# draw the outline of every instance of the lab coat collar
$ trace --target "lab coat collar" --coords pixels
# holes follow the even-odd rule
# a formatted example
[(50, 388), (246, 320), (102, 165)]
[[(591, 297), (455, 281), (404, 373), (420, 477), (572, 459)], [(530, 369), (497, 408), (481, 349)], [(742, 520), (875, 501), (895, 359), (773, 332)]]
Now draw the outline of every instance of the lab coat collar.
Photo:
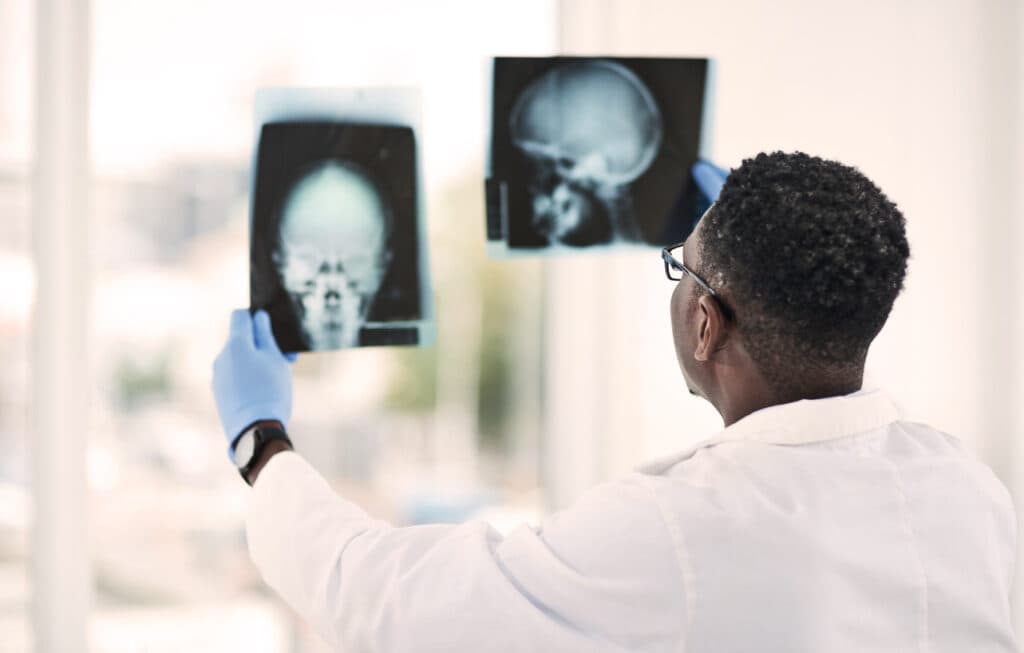
[(805, 400), (772, 406), (754, 412), (724, 429), (716, 435), (684, 450), (641, 466), (636, 470), (642, 473), (656, 475), (663, 474), (677, 464), (691, 457), (701, 449), (732, 441), (746, 441), (777, 445), (799, 445), (836, 439), (880, 428), (900, 418), (896, 407), (886, 394), (878, 390), (860, 391), (847, 395), (811, 400)]

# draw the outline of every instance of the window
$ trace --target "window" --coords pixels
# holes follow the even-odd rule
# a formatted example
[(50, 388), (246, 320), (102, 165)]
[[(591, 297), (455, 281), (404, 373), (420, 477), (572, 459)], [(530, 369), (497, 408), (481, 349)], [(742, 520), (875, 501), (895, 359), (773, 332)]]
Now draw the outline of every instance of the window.
[(294, 368), (295, 403), (291, 428), (298, 448), (342, 493), (394, 523), (456, 520), (483, 513), (497, 523), (537, 513), (536, 439), (513, 436), (536, 407), (536, 384), (516, 384), (517, 377), (538, 375), (517, 363), (517, 349), (536, 348), (540, 317), (518, 307), (536, 305), (538, 289), (520, 280), (537, 272), (539, 262), (522, 261), (506, 266), (485, 259), (482, 173), (487, 120), (486, 57), (503, 52), (550, 54), (555, 44), (552, 2), (483, 4), (474, 2), (294, 3), (288, 9), (242, 2), (145, 4), (106, 0), (94, 4), (93, 123), (96, 264), (94, 314), (96, 394), (89, 460), (96, 600), (92, 617), (93, 647), (99, 651), (320, 651), (318, 640), (262, 583), (247, 556), (243, 526), (248, 491), (229, 464), (209, 388), (212, 361), (226, 336), (229, 309), (248, 304), (247, 204), (252, 140), (252, 96), (258, 86), (414, 85), (423, 88), (422, 141), (432, 275), (439, 332), (436, 348), (379, 348), (303, 356)]

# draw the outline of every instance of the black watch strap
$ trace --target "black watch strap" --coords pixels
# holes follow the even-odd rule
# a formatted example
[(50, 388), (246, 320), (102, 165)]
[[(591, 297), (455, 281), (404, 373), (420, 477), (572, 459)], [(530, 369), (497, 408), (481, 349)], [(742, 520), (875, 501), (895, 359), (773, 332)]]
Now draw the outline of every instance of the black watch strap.
[(263, 450), (268, 443), (274, 441), (285, 441), (291, 447), (292, 443), (286, 432), (282, 429), (272, 426), (261, 426), (252, 428), (254, 443), (253, 453), (248, 464), (243, 467), (238, 468), (239, 472), (248, 485), (248, 475), (252, 467), (259, 459), (262, 454)]

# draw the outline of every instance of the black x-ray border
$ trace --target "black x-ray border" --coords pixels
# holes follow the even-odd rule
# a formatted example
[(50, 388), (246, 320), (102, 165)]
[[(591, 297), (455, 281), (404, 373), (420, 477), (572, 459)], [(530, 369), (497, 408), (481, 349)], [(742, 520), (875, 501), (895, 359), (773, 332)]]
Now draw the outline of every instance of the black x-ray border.
[(391, 212), (392, 228), (388, 246), (392, 259), (367, 321), (375, 323), (363, 326), (358, 346), (420, 344), (419, 328), (406, 324), (423, 318), (418, 211), (417, 157), (415, 133), (411, 127), (339, 121), (274, 121), (262, 125), (256, 159), (250, 239), (250, 301), (253, 309), (264, 309), (269, 312), (277, 341), (284, 351), (311, 351), (273, 258), (273, 253), (278, 246), (281, 208), (288, 191), (313, 165), (334, 160), (357, 168), (371, 179), (388, 203)]

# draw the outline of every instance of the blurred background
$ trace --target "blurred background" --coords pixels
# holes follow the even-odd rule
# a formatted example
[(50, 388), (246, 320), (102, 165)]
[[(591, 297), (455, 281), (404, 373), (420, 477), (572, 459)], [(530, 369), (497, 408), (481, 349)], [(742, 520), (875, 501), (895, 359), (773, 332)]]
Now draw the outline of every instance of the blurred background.
[[(491, 261), (484, 256), (483, 173), (488, 121), (487, 57), (498, 55), (702, 56), (716, 61), (707, 154), (726, 168), (761, 150), (802, 150), (858, 166), (904, 209), (913, 254), (907, 288), (869, 356), (867, 385), (887, 388), (908, 417), (953, 433), (998, 473), (1020, 503), (1024, 482), (1024, 393), (1022, 211), (1024, 9), (1012, 0), (721, 1), (657, 0), (240, 1), (0, 0), (0, 558), (0, 652), (323, 651), (317, 637), (263, 585), (247, 557), (243, 527), (248, 490), (228, 463), (209, 387), (212, 361), (226, 335), (229, 309), (248, 304), (247, 231), (253, 92), (263, 85), (421, 87), (428, 240), (438, 331), (435, 348), (382, 348), (305, 356), (295, 365), (294, 433), (297, 447), (343, 494), (397, 525), (484, 517), (503, 530), (569, 505), (584, 488), (711, 435), (721, 424), (711, 407), (686, 394), (671, 347), (667, 307), (671, 288), (656, 252)], [(1024, 632), (1024, 609), (1016, 600), (1018, 632)]]

